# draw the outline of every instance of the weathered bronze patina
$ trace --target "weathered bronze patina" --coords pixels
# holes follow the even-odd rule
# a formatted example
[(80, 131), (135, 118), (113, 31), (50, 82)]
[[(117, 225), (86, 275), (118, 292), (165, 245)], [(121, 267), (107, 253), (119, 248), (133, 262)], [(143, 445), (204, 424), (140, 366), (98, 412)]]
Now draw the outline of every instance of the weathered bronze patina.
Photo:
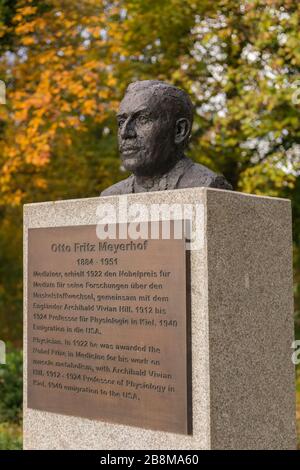
[(133, 173), (128, 178), (102, 191), (101, 196), (115, 195), (196, 187), (208, 187), (224, 189), (233, 189), (222, 175), (218, 175), (204, 166), (195, 163), (184, 155), (184, 151), (188, 144), (191, 133), (193, 118), (193, 106), (189, 95), (182, 90), (167, 83), (155, 80), (146, 80), (132, 83), (128, 86), (118, 112), (118, 138), (120, 155), (124, 168)]
[(151, 240), (98, 240), (95, 226), (64, 227), (28, 229), (28, 406), (35, 409), (178, 433), (189, 433), (191, 429), (191, 389), (189, 381), (190, 364), (187, 286), (185, 239)]

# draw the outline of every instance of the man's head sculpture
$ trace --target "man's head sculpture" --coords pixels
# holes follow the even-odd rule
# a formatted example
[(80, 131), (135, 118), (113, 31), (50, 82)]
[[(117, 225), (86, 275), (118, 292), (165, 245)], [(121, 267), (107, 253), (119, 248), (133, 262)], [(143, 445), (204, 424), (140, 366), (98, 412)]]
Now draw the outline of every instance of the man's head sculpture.
[(196, 164), (184, 156), (184, 150), (187, 146), (190, 138), (193, 119), (193, 105), (188, 94), (184, 91), (172, 85), (156, 80), (147, 80), (131, 83), (128, 87), (121, 103), (117, 117), (118, 121), (118, 136), (119, 148), (123, 165), (125, 169), (133, 173), (130, 177), (106, 189), (101, 195), (128, 194), (128, 193), (204, 186), (216, 187), (224, 189), (231, 189), (231, 187), (222, 176), (217, 175), (202, 165)]
[(141, 175), (154, 175), (160, 173), (169, 168), (178, 157), (183, 154), (183, 150), (187, 146), (191, 131), (193, 116), (193, 105), (188, 95), (183, 91), (173, 86), (157, 81), (142, 81), (130, 84), (120, 105), (118, 116), (118, 135), (120, 152), (125, 169)]

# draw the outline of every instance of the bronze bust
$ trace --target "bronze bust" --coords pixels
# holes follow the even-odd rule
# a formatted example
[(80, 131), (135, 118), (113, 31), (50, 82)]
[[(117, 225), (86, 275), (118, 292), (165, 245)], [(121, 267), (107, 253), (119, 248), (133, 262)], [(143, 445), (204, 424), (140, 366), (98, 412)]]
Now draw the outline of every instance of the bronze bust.
[(195, 163), (184, 155), (184, 151), (189, 141), (193, 119), (193, 105), (187, 93), (176, 87), (161, 81), (153, 80), (132, 82), (128, 87), (119, 109), (118, 116), (118, 140), (121, 157), (124, 168), (133, 173), (128, 178), (113, 185), (102, 192), (101, 196), (115, 195), (196, 187), (209, 187), (223, 189), (233, 189), (222, 175), (218, 175), (204, 166)]

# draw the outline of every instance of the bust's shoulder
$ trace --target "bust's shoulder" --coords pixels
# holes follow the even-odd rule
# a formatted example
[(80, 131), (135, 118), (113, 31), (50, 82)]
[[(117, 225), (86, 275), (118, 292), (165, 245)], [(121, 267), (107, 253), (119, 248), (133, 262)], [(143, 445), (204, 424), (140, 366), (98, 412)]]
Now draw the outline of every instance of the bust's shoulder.
[(109, 196), (126, 194), (130, 194), (132, 191), (131, 192), (132, 182), (132, 175), (127, 178), (118, 182), (107, 188), (103, 191), (101, 192), (100, 196)]
[(224, 176), (218, 174), (201, 164), (196, 163), (192, 162), (182, 176), (177, 187), (181, 189), (192, 187), (208, 187), (222, 189), (232, 190), (232, 186), (227, 181)]

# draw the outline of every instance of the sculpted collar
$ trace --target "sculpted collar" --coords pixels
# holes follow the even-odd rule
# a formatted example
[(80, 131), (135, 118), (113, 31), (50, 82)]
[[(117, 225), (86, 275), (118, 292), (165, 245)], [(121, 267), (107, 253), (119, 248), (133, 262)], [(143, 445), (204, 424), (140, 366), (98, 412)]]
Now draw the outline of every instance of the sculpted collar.
[[(176, 189), (179, 181), (189, 167), (193, 166), (193, 161), (186, 157), (182, 157), (175, 165), (170, 171), (161, 176), (157, 178), (157, 180), (151, 188), (143, 188), (144, 191), (155, 191)], [(127, 189), (128, 193), (134, 193), (140, 191), (136, 191), (137, 184), (135, 176), (132, 174), (127, 180)]]

